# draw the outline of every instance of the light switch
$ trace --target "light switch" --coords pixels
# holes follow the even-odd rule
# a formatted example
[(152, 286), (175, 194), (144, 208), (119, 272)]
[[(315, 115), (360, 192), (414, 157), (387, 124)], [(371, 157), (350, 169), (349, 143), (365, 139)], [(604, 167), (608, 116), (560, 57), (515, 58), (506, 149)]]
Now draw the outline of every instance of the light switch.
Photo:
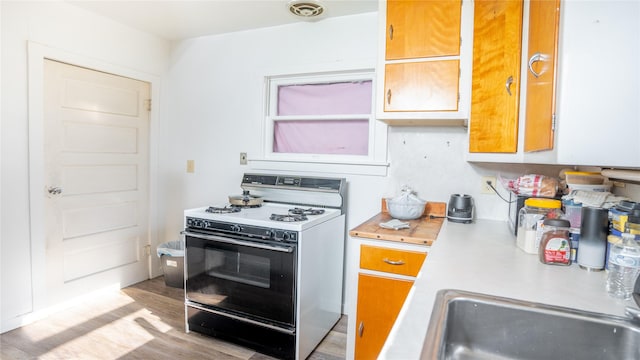
[(195, 161), (193, 160), (187, 160), (186, 171), (188, 173), (194, 173), (195, 171)]

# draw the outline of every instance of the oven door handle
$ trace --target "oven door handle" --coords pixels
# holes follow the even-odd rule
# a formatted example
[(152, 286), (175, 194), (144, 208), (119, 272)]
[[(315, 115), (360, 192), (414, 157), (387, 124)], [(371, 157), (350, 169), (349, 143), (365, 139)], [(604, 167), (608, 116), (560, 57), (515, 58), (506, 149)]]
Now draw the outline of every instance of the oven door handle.
[(287, 253), (291, 253), (295, 250), (293, 246), (278, 246), (248, 241), (244, 241), (240, 240), (232, 239), (222, 237), (203, 234), (186, 231), (182, 231), (181, 234), (192, 237), (199, 238), (207, 240), (220, 242), (230, 244), (262, 249), (283, 252)]

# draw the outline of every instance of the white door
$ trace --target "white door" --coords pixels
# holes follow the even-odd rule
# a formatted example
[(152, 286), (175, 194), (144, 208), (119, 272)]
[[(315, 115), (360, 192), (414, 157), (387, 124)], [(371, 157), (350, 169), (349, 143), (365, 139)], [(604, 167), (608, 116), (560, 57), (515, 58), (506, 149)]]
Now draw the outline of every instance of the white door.
[(46, 268), (48, 303), (52, 304), (107, 287), (123, 287), (149, 278), (148, 233), (149, 111), (150, 87), (149, 83), (45, 59), (44, 80), (44, 114), (45, 206)]

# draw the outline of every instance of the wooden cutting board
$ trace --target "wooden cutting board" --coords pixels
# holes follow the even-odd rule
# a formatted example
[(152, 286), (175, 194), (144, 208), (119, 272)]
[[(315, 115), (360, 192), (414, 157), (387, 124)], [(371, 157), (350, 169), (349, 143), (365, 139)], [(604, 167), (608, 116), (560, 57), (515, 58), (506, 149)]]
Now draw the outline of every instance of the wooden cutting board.
[(355, 237), (410, 243), (430, 246), (436, 239), (446, 215), (446, 203), (440, 202), (426, 202), (424, 214), (421, 218), (413, 220), (401, 220), (409, 223), (410, 227), (405, 229), (396, 230), (380, 227), (379, 224), (389, 221), (393, 219), (388, 212), (385, 199), (382, 199), (382, 211), (365, 222), (350, 230), (349, 235)]

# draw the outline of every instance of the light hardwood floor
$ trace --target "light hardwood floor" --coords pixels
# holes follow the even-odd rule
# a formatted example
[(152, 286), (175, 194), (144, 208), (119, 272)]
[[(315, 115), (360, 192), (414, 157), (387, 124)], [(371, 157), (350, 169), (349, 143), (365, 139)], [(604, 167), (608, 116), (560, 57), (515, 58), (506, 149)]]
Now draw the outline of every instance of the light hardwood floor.
[[(125, 288), (120, 291), (54, 314), (42, 320), (0, 335), (0, 358), (4, 360), (31, 359), (184, 359), (265, 360), (273, 358), (236, 345), (193, 332), (185, 333), (183, 295), (182, 289), (166, 287), (162, 276)], [(345, 359), (347, 318), (343, 316), (333, 329), (308, 359), (321, 360)]]

